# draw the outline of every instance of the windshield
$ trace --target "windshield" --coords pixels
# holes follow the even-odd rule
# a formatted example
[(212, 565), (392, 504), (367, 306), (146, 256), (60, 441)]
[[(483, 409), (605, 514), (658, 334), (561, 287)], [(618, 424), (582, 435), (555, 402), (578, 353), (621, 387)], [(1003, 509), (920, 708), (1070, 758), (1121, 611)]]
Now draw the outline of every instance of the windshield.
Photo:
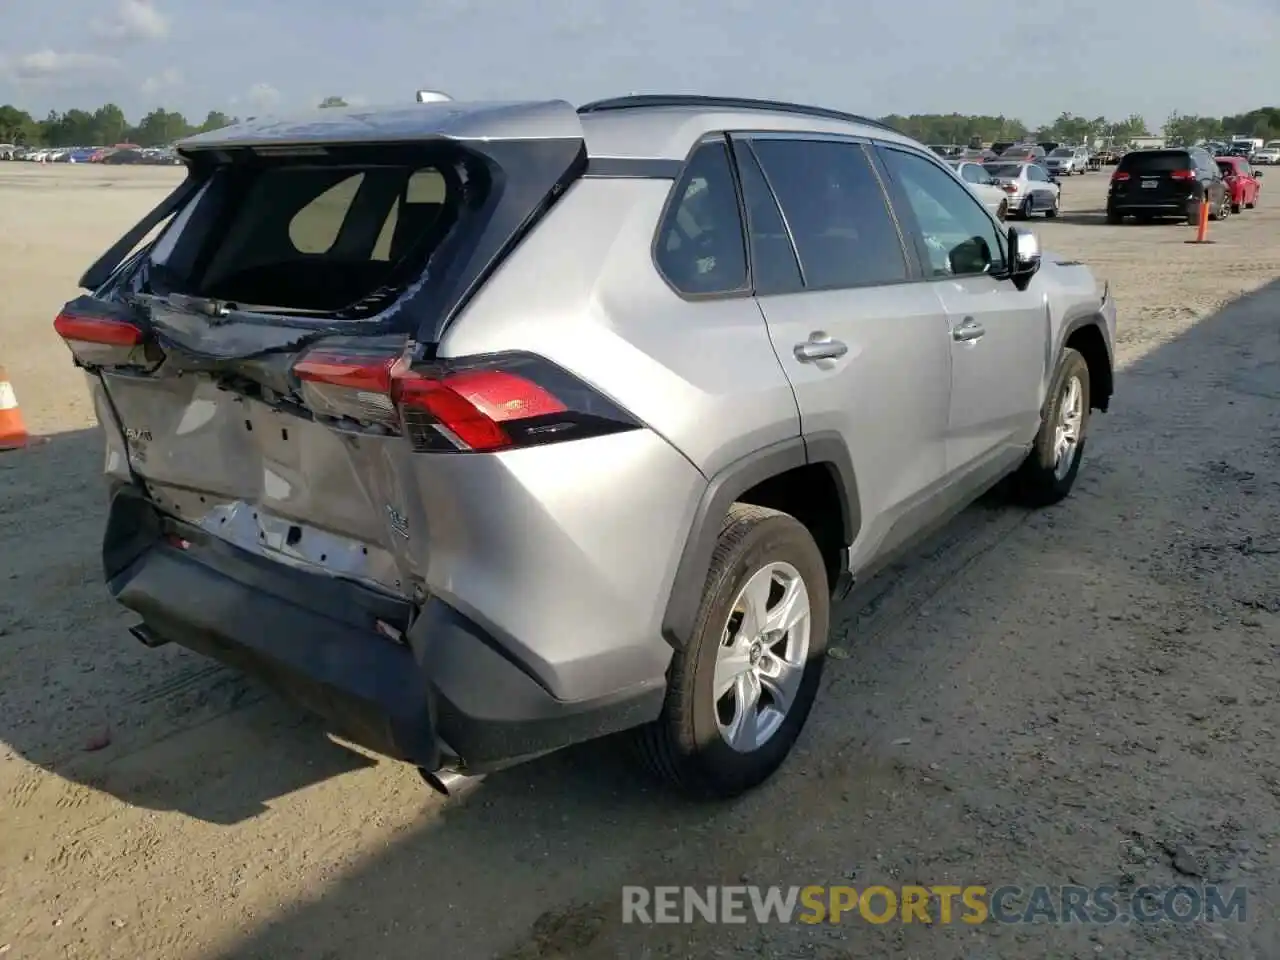
[(1002, 164), (991, 163), (982, 165), (990, 176), (998, 178), (1014, 179), (1018, 178), (1020, 174), (1021, 166), (1017, 164)]
[(1052, 151), (1048, 156), (1055, 157), (1069, 157), (1074, 156), (1075, 150), (1071, 148), (1059, 148)]

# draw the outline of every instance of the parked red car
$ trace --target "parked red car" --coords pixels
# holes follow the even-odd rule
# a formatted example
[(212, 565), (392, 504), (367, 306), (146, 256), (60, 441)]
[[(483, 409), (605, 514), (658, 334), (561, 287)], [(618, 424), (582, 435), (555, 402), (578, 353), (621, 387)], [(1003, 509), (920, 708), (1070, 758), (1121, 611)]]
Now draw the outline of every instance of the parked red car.
[(1247, 159), (1239, 156), (1221, 156), (1215, 159), (1222, 172), (1231, 197), (1232, 212), (1239, 212), (1243, 209), (1251, 209), (1257, 206), (1261, 186), (1259, 180), (1261, 172), (1253, 169)]

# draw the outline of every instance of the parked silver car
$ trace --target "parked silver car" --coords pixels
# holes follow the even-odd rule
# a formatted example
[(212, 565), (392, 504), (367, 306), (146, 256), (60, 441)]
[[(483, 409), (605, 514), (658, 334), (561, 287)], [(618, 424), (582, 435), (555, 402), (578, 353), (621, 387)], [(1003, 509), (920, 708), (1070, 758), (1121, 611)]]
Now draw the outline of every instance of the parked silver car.
[(1006, 219), (1010, 209), (1009, 196), (1000, 183), (987, 171), (982, 163), (967, 161), (952, 161), (950, 165), (990, 212), (1002, 221)]
[(1057, 180), (1038, 164), (996, 161), (983, 165), (988, 174), (999, 183), (1007, 195), (1010, 212), (1026, 220), (1034, 213), (1043, 213), (1050, 219), (1059, 215), (1061, 200), (1061, 188)]
[(1055, 149), (1046, 156), (1043, 162), (1045, 169), (1053, 176), (1069, 176), (1086, 173), (1088, 168), (1088, 153), (1083, 147), (1060, 147)]
[[(1007, 474), (1012, 492), (1034, 506), (1065, 498), (1078, 473), (1092, 413), (1111, 402), (1115, 303), (1086, 266), (1042, 253), (1032, 231), (1002, 227), (932, 151), (876, 122), (818, 107), (720, 98), (650, 95), (592, 103), (430, 103), (242, 123), (182, 142), (188, 179), (90, 268), (54, 325), (87, 375), (106, 442), (105, 468), (112, 495), (102, 552), (108, 590), (140, 618), (133, 635), (150, 647), (174, 641), (246, 670), (298, 697), (350, 739), (417, 765), (436, 788), (589, 738), (632, 728), (642, 756), (671, 781), (698, 795), (733, 795), (765, 780), (787, 757), (819, 692), (833, 601)], [(128, 252), (168, 217), (156, 241)]]

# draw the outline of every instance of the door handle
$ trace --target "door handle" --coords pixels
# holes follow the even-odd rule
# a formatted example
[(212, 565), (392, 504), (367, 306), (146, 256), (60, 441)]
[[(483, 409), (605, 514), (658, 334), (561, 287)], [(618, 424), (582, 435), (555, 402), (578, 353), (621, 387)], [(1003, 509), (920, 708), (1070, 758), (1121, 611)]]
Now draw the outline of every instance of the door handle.
[(971, 317), (967, 317), (958, 325), (952, 329), (953, 340), (960, 342), (973, 342), (985, 335), (985, 328)]
[(844, 342), (833, 339), (822, 331), (814, 331), (810, 336), (808, 340), (794, 346), (794, 355), (799, 362), (809, 363), (821, 360), (837, 359), (847, 354), (848, 348)]

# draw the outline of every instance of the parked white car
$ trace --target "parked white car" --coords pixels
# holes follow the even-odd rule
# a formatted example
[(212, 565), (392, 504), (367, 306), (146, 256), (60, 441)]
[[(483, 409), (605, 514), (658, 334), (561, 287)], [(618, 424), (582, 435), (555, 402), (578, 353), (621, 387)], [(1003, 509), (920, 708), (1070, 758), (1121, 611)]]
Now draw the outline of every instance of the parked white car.
[(999, 182), (1006, 195), (1009, 213), (1028, 220), (1032, 213), (1043, 212), (1046, 217), (1053, 218), (1059, 214), (1061, 186), (1041, 165), (1030, 163), (1012, 163), (1001, 161), (995, 161), (982, 165), (987, 174)]
[(1000, 184), (985, 168), (981, 163), (966, 161), (952, 161), (950, 165), (954, 168), (959, 176), (990, 212), (1003, 222), (1010, 209), (1009, 195)]
[(1280, 144), (1273, 142), (1254, 153), (1250, 159), (1251, 164), (1274, 165), (1280, 164)]

